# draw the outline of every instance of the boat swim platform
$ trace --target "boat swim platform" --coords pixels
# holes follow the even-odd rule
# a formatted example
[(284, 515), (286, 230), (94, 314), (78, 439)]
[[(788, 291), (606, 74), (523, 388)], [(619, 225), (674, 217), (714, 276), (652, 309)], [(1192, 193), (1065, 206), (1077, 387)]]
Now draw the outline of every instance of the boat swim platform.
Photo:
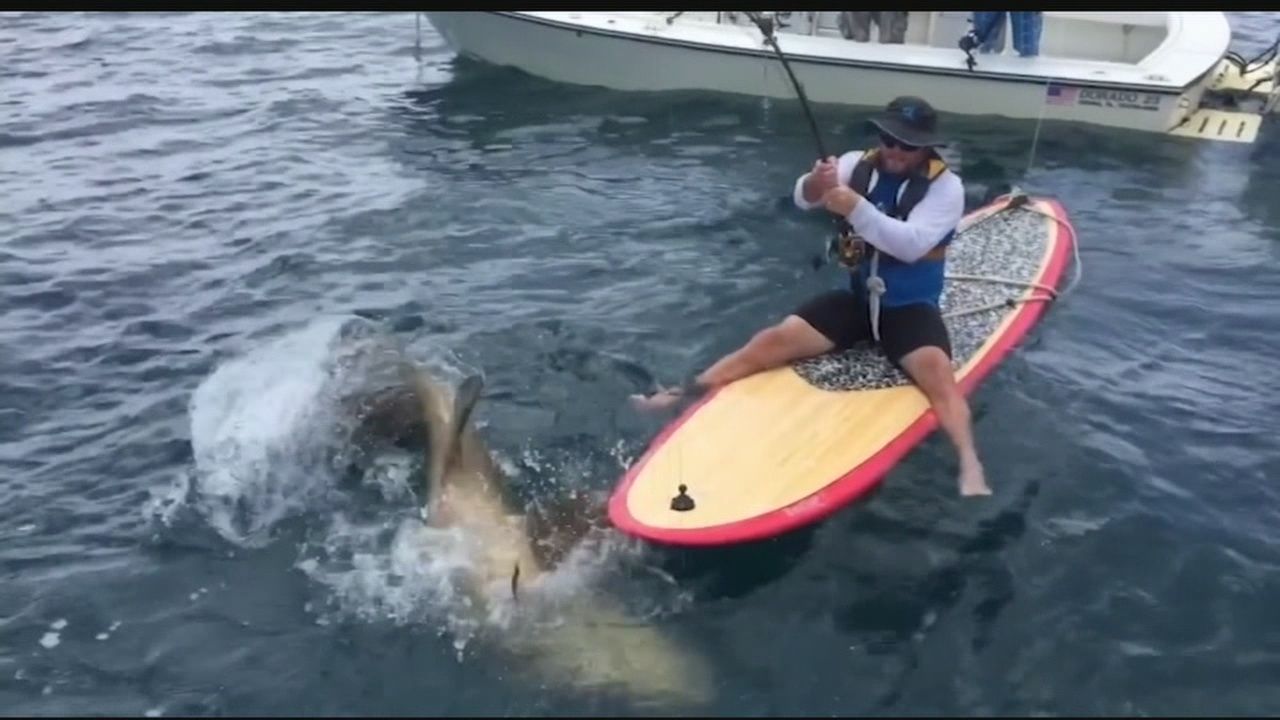
[(1209, 108), (1199, 108), (1189, 115), (1180, 123), (1169, 131), (1170, 135), (1200, 139), (1248, 143), (1252, 143), (1256, 140), (1262, 119), (1261, 115), (1248, 112), (1218, 110)]
[(1190, 113), (1177, 125), (1169, 131), (1170, 135), (1200, 139), (1245, 143), (1255, 143), (1263, 122), (1268, 114), (1280, 112), (1277, 102), (1280, 97), (1278, 78), (1280, 74), (1280, 58), (1274, 58), (1269, 62), (1243, 73), (1237, 64), (1224, 58), (1214, 71), (1215, 76), (1200, 107)]

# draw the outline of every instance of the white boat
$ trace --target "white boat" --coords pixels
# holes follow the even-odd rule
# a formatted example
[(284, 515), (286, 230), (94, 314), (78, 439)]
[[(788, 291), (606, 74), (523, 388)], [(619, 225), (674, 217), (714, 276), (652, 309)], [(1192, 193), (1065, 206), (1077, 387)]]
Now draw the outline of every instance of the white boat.
[(960, 40), (971, 35), (971, 13), (962, 11), (910, 12), (904, 43), (859, 42), (846, 38), (840, 28), (840, 12), (779, 12), (754, 14), (773, 22), (776, 49), (766, 41), (765, 30), (743, 12), (426, 12), (428, 19), (455, 52), (555, 81), (630, 91), (700, 90), (794, 99), (797, 91), (786, 73), (788, 65), (811, 102), (878, 108), (900, 94), (920, 95), (941, 112), (1069, 121), (1210, 139), (1253, 142), (1264, 118), (1277, 110), (1276, 45), (1250, 62), (1229, 50), (1231, 31), (1222, 12), (1044, 12), (1039, 56), (1023, 58), (1010, 47), (988, 54), (961, 49)]

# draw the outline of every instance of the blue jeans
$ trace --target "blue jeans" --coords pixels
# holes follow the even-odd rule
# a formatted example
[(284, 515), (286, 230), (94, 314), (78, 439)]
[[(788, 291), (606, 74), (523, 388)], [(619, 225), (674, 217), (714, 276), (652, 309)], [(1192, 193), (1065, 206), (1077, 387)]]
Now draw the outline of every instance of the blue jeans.
[(986, 38), (981, 47), (981, 52), (987, 53), (996, 51), (1002, 43), (1006, 14), (1010, 16), (1014, 49), (1023, 57), (1031, 57), (1039, 54), (1039, 47), (1043, 24), (1043, 12), (985, 11), (975, 11), (972, 16), (975, 30), (980, 39), (986, 31)]

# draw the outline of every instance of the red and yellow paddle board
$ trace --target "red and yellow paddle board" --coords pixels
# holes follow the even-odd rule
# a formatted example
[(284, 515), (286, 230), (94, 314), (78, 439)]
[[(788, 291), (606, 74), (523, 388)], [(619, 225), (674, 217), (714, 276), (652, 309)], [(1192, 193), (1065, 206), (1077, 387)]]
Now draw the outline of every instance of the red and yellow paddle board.
[[(609, 518), (623, 532), (656, 542), (680, 545), (718, 545), (763, 539), (821, 520), (871, 490), (906, 454), (938, 427), (937, 418), (922, 393), (870, 347), (822, 356), (744, 378), (701, 397), (662, 431), (624, 476), (609, 501)], [(940, 304), (950, 331), (958, 384), (966, 395), (1006, 357), (1042, 316), (1070, 261), (1075, 238), (1064, 209), (1055, 200), (1032, 197), (1020, 206), (1006, 195), (966, 215), (948, 253), (947, 280)], [(690, 503), (682, 499), (672, 509), (681, 485)]]

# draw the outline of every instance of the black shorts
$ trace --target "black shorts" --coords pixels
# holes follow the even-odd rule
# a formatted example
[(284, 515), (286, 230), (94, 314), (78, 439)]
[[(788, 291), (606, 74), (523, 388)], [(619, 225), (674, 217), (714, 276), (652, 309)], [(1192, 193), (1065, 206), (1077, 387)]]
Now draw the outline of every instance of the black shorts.
[[(881, 306), (880, 323), (881, 346), (888, 360), (899, 368), (901, 358), (914, 350), (927, 346), (939, 347), (950, 359), (951, 351), (948, 331), (938, 308), (928, 302), (888, 308)], [(845, 350), (860, 342), (872, 340), (869, 304), (864, 294), (845, 290), (833, 290), (817, 296), (805, 302), (794, 313), (834, 343), (839, 350)]]

